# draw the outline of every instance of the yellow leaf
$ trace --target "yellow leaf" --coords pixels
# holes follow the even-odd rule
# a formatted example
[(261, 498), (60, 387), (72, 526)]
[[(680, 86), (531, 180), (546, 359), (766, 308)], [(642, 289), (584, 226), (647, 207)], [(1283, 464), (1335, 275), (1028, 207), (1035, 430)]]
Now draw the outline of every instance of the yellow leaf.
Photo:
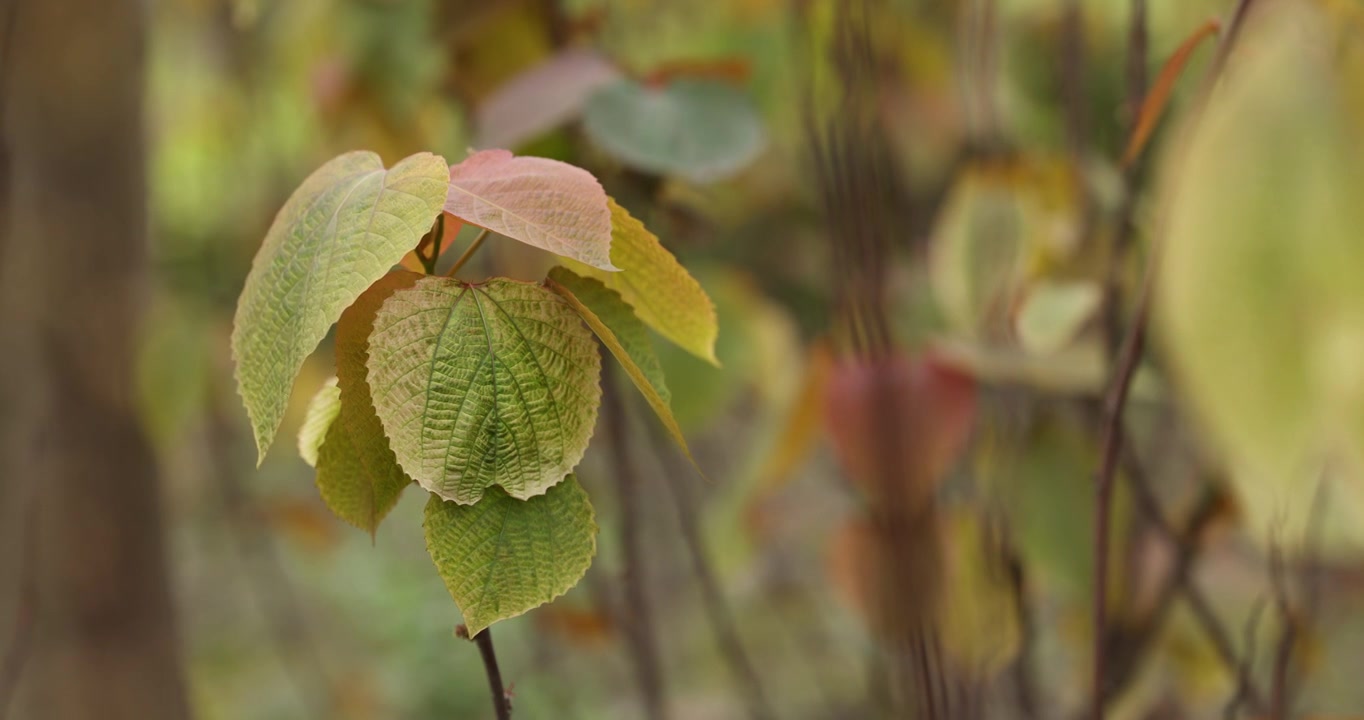
[(577, 274), (598, 279), (607, 287), (615, 291), (632, 307), (640, 320), (665, 338), (698, 357), (718, 366), (715, 352), (718, 324), (714, 305), (700, 285), (645, 226), (612, 199), (608, 198), (611, 212), (611, 263), (622, 270), (614, 273), (604, 272), (573, 261), (565, 263)]
[(619, 295), (596, 279), (580, 277), (563, 267), (552, 269), (546, 281), (547, 286), (566, 300), (579, 314), (621, 365), (632, 382), (645, 398), (672, 438), (696, 466), (684, 436), (671, 411), (670, 396), (661, 367), (644, 328), (629, 305)]

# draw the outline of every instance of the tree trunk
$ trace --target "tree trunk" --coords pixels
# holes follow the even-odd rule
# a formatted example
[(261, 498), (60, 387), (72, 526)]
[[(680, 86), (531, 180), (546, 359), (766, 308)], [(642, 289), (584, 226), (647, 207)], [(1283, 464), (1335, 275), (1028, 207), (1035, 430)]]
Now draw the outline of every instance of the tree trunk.
[(147, 261), (143, 124), (143, 3), (132, 0), (0, 0), (0, 309), (0, 661), (0, 716), (49, 720), (162, 720), (188, 717), (166, 567), (155, 464), (133, 406), (133, 362)]

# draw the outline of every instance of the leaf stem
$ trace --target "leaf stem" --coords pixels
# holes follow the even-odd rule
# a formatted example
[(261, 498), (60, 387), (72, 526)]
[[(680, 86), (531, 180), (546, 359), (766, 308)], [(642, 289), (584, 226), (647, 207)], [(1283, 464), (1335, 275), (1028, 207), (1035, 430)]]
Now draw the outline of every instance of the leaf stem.
[(442, 251), (442, 247), (444, 230), (444, 213), (441, 213), (437, 219), (435, 228), (431, 238), (431, 242), (428, 247), (429, 251), (429, 256), (422, 255), (420, 251), (421, 247), (418, 248), (418, 256), (422, 263), (427, 274), (431, 275), (435, 274), (436, 268), (436, 264)]
[(453, 277), (470, 259), (481, 246), (489, 234), (489, 230), (485, 228), (479, 233), (446, 274), (449, 277)]
[(503, 682), (495, 652), (490, 628), (485, 628), (472, 638), (478, 647), (485, 668), (497, 720), (511, 720), (511, 706)]

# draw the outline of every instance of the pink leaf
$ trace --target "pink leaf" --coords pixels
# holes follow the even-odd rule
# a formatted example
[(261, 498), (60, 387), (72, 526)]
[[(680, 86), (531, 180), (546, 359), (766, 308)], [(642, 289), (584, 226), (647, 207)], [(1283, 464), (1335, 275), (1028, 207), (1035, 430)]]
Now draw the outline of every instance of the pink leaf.
[(917, 505), (929, 497), (965, 447), (975, 416), (975, 383), (970, 377), (931, 356), (896, 354), (877, 360), (845, 362), (835, 367), (827, 390), (826, 423), (834, 450), (850, 479), (879, 503), (899, 499)]
[(504, 149), (478, 151), (450, 169), (450, 184), (444, 210), (467, 222), (545, 250), (605, 270), (619, 270), (610, 262), (611, 214), (606, 193), (596, 179), (587, 171), (559, 161), (535, 157), (517, 157)]
[(622, 73), (612, 63), (596, 51), (587, 49), (568, 49), (518, 75), (502, 85), (477, 108), (478, 143), (479, 147), (512, 147), (532, 139), (578, 116), (588, 96), (597, 89), (620, 78)]

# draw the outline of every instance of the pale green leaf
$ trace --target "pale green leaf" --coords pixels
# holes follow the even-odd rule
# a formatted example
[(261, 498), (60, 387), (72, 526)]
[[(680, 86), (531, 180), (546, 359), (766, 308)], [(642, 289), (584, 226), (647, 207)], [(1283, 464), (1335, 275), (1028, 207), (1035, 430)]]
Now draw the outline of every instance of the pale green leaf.
[(617, 360), (658, 417), (671, 437), (695, 465), (683, 434), (672, 413), (671, 398), (660, 363), (644, 326), (635, 315), (633, 309), (621, 299), (620, 295), (593, 278), (583, 278), (562, 267), (551, 269), (547, 283), (549, 287), (569, 302)]
[(1084, 326), (1098, 310), (1102, 299), (1102, 292), (1096, 283), (1088, 281), (1053, 282), (1039, 280), (1028, 289), (1015, 321), (1015, 326), (1021, 346), (1030, 353), (1038, 355), (1051, 355), (1060, 351), (1073, 341)]
[(298, 434), (298, 448), (300, 456), (309, 466), (317, 466), (319, 450), (340, 409), (340, 393), (337, 383), (337, 378), (330, 378), (317, 392), (310, 402)]
[(632, 80), (623, 80), (600, 89), (589, 98), (585, 109), (584, 128), (593, 141), (626, 165), (655, 174), (679, 175), (696, 182), (710, 182), (733, 175), (753, 161), (766, 144), (762, 121), (750, 99), (743, 91), (727, 83), (712, 80), (680, 79), (659, 88)]
[[(1324, 552), (1364, 549), (1364, 504), (1340, 499), (1364, 494), (1359, 451), (1364, 421), (1364, 290), (1359, 271), (1364, 265), (1364, 207), (1358, 200), (1364, 188), (1364, 124), (1346, 108), (1357, 79), (1320, 50), (1336, 43), (1331, 26), (1309, 5), (1288, 4), (1244, 38), (1245, 46), (1257, 48), (1234, 65), (1183, 144), (1170, 154), (1162, 198), (1167, 220), (1156, 298), (1157, 324), (1182, 389), (1227, 464), (1252, 536), (1279, 547), (1300, 547), (1312, 533)], [(1314, 516), (1318, 479), (1356, 483), (1336, 490)]]
[(395, 292), (380, 308), (369, 343), (368, 376), (377, 412), (401, 466), (425, 489), (465, 505), (477, 502), (487, 488), (497, 485), (519, 500), (538, 495), (570, 473), (583, 456), (594, 427), (600, 396), (600, 360), (593, 336), (567, 301), (542, 286), (499, 278), (474, 285), (443, 277), (424, 277), (412, 288)]
[(330, 509), (343, 520), (373, 535), (382, 519), (392, 508), (411, 480), (399, 466), (375, 411), (367, 379), (369, 339), (379, 307), (397, 290), (412, 287), (421, 275), (398, 269), (383, 277), (342, 314), (337, 326), (335, 351), (338, 377), (340, 413), (327, 435), (319, 457), (316, 481), (321, 495)]
[(597, 528), (589, 498), (571, 474), (542, 495), (521, 501), (496, 488), (490, 489), (476, 505), (462, 505), (432, 495), (426, 507), (424, 523), (427, 549), (442, 579), (462, 613), (469, 632), (472, 636), (497, 621), (514, 617), (553, 600), (573, 587), (584, 575), (595, 555)]
[(294, 193), (279, 212), (255, 258), (238, 303), (232, 340), (238, 386), (251, 420), (259, 457), (263, 458), (282, 420), (294, 380), (301, 366), (345, 308), (411, 250), (436, 218), (446, 194), (447, 168), (444, 159), (429, 153), (415, 154), (386, 171), (379, 157), (372, 152), (353, 152), (339, 156), (315, 171)]
[(714, 304), (700, 285), (646, 227), (612, 199), (608, 199), (612, 222), (611, 260), (622, 272), (608, 273), (577, 263), (566, 263), (579, 275), (595, 278), (619, 294), (634, 310), (639, 319), (667, 339), (693, 354), (716, 365), (715, 345), (718, 334), (718, 323)]
[(477, 152), (449, 169), (449, 188), (444, 207), (445, 211), (467, 222), (541, 249), (606, 270), (616, 270), (611, 261), (611, 216), (605, 192), (596, 178), (585, 170), (559, 161), (538, 157), (514, 156), (509, 151), (496, 149)]
[(960, 174), (946, 200), (932, 232), (929, 262), (930, 281), (935, 300), (951, 330), (960, 335), (974, 339), (996, 335), (1004, 324), (1009, 306), (1020, 279), (1026, 248), (1026, 213), (1016, 185), (1007, 173), (991, 166), (967, 168)]

